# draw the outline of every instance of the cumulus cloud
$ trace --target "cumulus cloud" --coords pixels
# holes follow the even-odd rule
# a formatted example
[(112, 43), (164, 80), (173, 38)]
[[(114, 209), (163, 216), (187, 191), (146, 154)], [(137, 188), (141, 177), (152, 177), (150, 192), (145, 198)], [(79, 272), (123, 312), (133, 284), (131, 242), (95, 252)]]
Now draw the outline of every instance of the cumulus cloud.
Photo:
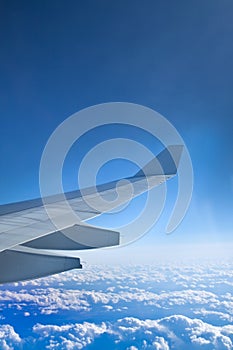
[[(110, 310), (117, 309), (117, 304), (122, 303), (126, 306), (131, 303), (141, 303), (146, 306), (155, 306), (158, 308), (171, 308), (175, 306), (194, 305), (209, 305), (211, 304), (216, 305), (220, 304), (217, 295), (211, 292), (194, 290), (186, 290), (156, 293), (152, 291), (147, 291), (144, 289), (135, 289), (109, 291), (101, 292), (97, 290), (81, 290), (53, 288), (45, 288), (42, 293), (41, 289), (33, 289), (29, 291), (23, 290), (15, 291), (5, 290), (0, 293), (0, 303), (7, 302), (17, 305), (18, 310), (27, 304), (24, 303), (36, 304), (41, 314), (48, 314), (57, 313), (61, 310), (72, 310), (89, 312), (93, 307), (93, 305), (103, 305), (105, 309)], [(27, 316), (29, 312), (25, 312), (25, 316)], [(229, 303), (224, 306), (229, 306)]]
[(26, 317), (34, 305), (37, 309), (37, 313), (48, 316), (61, 312), (69, 312), (73, 311), (89, 313), (93, 311), (100, 312), (118, 313), (128, 311), (135, 308), (135, 303), (140, 304), (140, 307), (156, 310), (169, 310), (174, 313), (174, 307), (177, 313), (184, 309), (189, 310), (187, 316), (200, 315), (208, 321), (211, 317), (231, 323), (233, 312), (233, 296), (229, 293), (222, 294), (212, 289), (224, 285), (233, 281), (232, 265), (226, 264), (222, 266), (203, 265), (177, 266), (173, 267), (169, 265), (155, 266), (108, 267), (104, 266), (90, 266), (84, 271), (73, 271), (28, 282), (19, 283), (13, 288), (0, 288), (0, 307), (16, 309), (16, 313), (22, 312)]
[(94, 345), (96, 340), (102, 340), (101, 344), (107, 341), (107, 348), (118, 349), (139, 350), (167, 350), (172, 349), (176, 350), (199, 349), (204, 349), (229, 350), (233, 348), (233, 325), (221, 326), (214, 326), (198, 319), (193, 319), (180, 315), (173, 315), (171, 316), (162, 318), (157, 320), (149, 319), (144, 320), (132, 317), (128, 317), (112, 322), (104, 322), (97, 324), (88, 322), (63, 325), (61, 326), (36, 324), (33, 328), (33, 333), (39, 336), (37, 343), (49, 349), (85, 349), (90, 343)]
[(82, 324), (75, 324), (59, 326), (55, 325), (46, 325), (36, 324), (33, 328), (34, 332), (40, 335), (39, 342), (43, 343), (45, 338), (47, 338), (48, 344), (45, 346), (49, 349), (59, 348), (60, 349), (82, 349), (93, 342), (96, 338), (100, 336), (107, 331), (107, 327), (105, 323), (98, 325), (91, 323), (85, 322)]
[(22, 348), (23, 342), (19, 335), (20, 334), (17, 334), (12, 326), (8, 324), (4, 324), (6, 325), (0, 325), (0, 346), (1, 350), (11, 350), (18, 349)]
[(33, 337), (23, 339), (17, 334), (12, 326), (8, 325), (0, 326), (0, 345), (2, 350), (22, 349), (25, 344), (32, 349), (35, 343), (41, 348), (70, 350), (74, 349), (85, 349), (88, 345), (93, 344), (99, 339), (104, 343), (106, 339), (109, 347), (113, 349), (144, 350), (166, 350), (173, 349), (177, 350), (198, 349), (204, 349), (229, 350), (233, 348), (233, 325), (219, 326), (214, 326), (199, 319), (192, 319), (182, 315), (172, 315), (172, 316), (156, 319), (148, 319), (144, 320), (133, 317), (127, 317), (119, 319), (114, 322), (104, 322), (97, 324), (89, 322), (59, 325), (48, 325), (36, 324), (33, 328)]
[[(232, 349), (233, 345), (232, 343), (233, 339), (233, 326), (227, 326), (217, 327), (204, 322), (199, 319), (192, 319), (182, 315), (175, 315), (156, 320), (142, 320), (130, 317), (122, 319), (112, 326), (114, 331), (120, 338), (121, 342), (126, 341), (131, 338), (136, 338), (138, 343), (139, 339), (146, 341), (146, 349), (152, 349), (156, 345), (158, 349), (193, 349), (195, 344), (198, 348), (215, 349)], [(140, 349), (144, 348), (142, 341)]]
[(225, 321), (233, 323), (233, 316), (229, 314), (218, 311), (208, 310), (204, 309), (206, 308), (202, 308), (199, 310), (193, 310), (194, 314), (201, 315), (205, 317), (208, 316), (215, 316), (219, 319)]

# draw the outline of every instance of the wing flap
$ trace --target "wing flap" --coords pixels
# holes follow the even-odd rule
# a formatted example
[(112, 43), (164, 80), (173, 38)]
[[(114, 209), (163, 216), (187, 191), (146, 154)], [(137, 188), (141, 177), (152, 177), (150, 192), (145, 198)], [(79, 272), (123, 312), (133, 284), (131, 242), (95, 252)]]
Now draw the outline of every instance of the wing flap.
[(50, 254), (35, 254), (22, 251), (12, 250), (7, 250), (0, 253), (0, 283), (6, 283), (26, 280), (33, 279), (50, 275), (78, 268), (82, 268), (79, 258), (61, 256)]
[(119, 245), (120, 236), (119, 232), (85, 225), (79, 225), (75, 224), (70, 226), (65, 227), (62, 231), (54, 231), (55, 227), (51, 221), (47, 220), (46, 222), (40, 222), (29, 226), (21, 227), (0, 234), (0, 251), (3, 251), (19, 245), (23, 245), (34, 248), (43, 249), (52, 249), (73, 250), (97, 248)]
[(99, 248), (119, 245), (120, 239), (120, 233), (116, 231), (108, 230), (89, 226), (79, 225), (73, 225), (73, 226), (66, 228), (61, 231), (57, 231), (47, 235), (27, 242), (23, 244), (23, 246), (37, 249), (72, 250), (78, 250)]

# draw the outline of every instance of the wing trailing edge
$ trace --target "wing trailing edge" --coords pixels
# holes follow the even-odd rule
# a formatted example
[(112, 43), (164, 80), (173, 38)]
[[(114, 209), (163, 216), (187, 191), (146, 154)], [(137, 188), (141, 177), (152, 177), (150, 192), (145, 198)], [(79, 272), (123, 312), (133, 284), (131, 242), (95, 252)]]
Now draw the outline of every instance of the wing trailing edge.
[(120, 233), (116, 231), (109, 230), (90, 226), (84, 225), (74, 225), (59, 231), (57, 231), (22, 244), (24, 246), (32, 248), (41, 249), (69, 250), (78, 250), (100, 248), (119, 245), (120, 243)]
[(28, 280), (46, 276), (66, 271), (73, 269), (78, 269), (82, 268), (79, 258), (60, 256), (43, 252), (43, 254), (35, 254), (22, 251), (12, 250), (7, 250), (0, 253), (0, 283), (8, 283), (12, 282)]

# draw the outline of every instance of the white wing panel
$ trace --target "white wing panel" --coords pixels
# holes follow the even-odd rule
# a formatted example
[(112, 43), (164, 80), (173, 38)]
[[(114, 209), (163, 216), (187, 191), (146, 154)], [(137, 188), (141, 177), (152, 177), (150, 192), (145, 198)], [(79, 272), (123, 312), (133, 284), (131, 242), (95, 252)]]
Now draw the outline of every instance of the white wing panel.
[[(57, 230), (52, 223), (43, 207), (39, 206), (39, 207), (32, 208), (0, 216), (0, 251), (11, 248), (12, 247), (24, 243), (53, 232)], [(117, 203), (111, 203), (112, 198), (117, 194), (115, 186), (115, 182), (111, 184), (115, 188), (104, 189), (104, 185), (100, 186), (99, 193), (105, 199), (100, 205), (98, 196), (91, 194), (87, 194), (86, 197), (68, 199), (68, 201), (73, 210), (77, 212), (81, 221), (84, 221), (100, 214), (108, 211), (128, 201), (133, 186), (133, 198), (153, 187), (158, 185), (171, 176), (151, 176), (147, 178), (143, 177), (128, 179), (128, 184), (121, 184), (121, 192), (120, 199)], [(77, 224), (77, 220), (73, 222), (70, 221), (70, 216), (64, 208), (63, 210), (63, 201), (50, 204), (49, 205), (52, 210), (53, 216), (57, 218), (56, 221), (64, 228)], [(91, 202), (94, 206), (98, 206), (99, 210), (95, 210), (85, 203), (85, 199)]]

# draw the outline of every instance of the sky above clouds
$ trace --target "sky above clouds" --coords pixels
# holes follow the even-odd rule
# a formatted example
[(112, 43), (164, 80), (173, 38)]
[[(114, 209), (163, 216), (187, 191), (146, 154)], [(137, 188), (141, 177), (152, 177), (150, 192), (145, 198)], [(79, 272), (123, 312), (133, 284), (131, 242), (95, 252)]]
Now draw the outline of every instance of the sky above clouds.
[[(141, 104), (156, 110), (167, 118), (175, 126), (187, 145), (192, 159), (194, 172), (194, 191), (190, 209), (182, 224), (170, 239), (171, 244), (183, 242), (192, 244), (198, 241), (231, 242), (232, 220), (233, 163), (232, 158), (232, 100), (233, 78), (232, 63), (233, 57), (232, 36), (233, 32), (232, 15), (233, 5), (231, 1), (192, 1), (149, 1), (143, 7), (141, 1), (119, 1), (115, 3), (104, 1), (96, 3), (89, 1), (52, 2), (2, 1), (0, 15), (1, 50), (0, 63), (0, 80), (1, 150), (1, 204), (39, 196), (38, 170), (41, 154), (48, 138), (55, 128), (70, 115), (87, 106), (110, 101), (123, 101)], [(164, 216), (145, 239), (144, 244), (169, 242), (163, 235), (170, 211)], [(128, 133), (123, 129), (114, 132), (109, 129), (98, 130), (92, 139), (92, 143)], [(78, 164), (79, 156), (67, 163), (66, 180), (68, 188), (75, 187), (76, 172), (72, 166)], [(131, 131), (130, 138), (139, 140), (156, 154), (158, 144), (154, 145), (149, 136)], [(117, 165), (109, 168), (110, 177), (117, 175)], [(128, 169), (129, 173), (133, 168), (128, 164)]]
[[(39, 197), (39, 164), (44, 147), (53, 130), (68, 117), (81, 109), (100, 103), (119, 101), (135, 103), (154, 109), (168, 119), (182, 136), (191, 156), (194, 174), (193, 197), (187, 214), (179, 227), (170, 235), (165, 235), (165, 228), (173, 207), (177, 192), (177, 177), (169, 181), (166, 205), (161, 217), (149, 233), (132, 245), (115, 249), (79, 253), (84, 269), (32, 281), (0, 286), (0, 348), (5, 350), (32, 349), (71, 349), (162, 350), (176, 349), (233, 350), (233, 276), (232, 272), (233, 146), (232, 92), (233, 88), (233, 23), (232, 18), (233, 4), (232, 0), (182, 0), (178, 1), (150, 0), (143, 2), (138, 0), (100, 1), (31, 1), (1, 0), (0, 5), (0, 102), (1, 138), (0, 204)], [(142, 144), (156, 155), (161, 149), (161, 144), (146, 132), (125, 126), (108, 125), (91, 131), (80, 140), (81, 150), (74, 144), (64, 164), (63, 178), (65, 190), (76, 189), (78, 167), (85, 153), (100, 142), (117, 137), (129, 138)], [(134, 164), (118, 159), (100, 169), (96, 180), (101, 182), (132, 175), (138, 170)], [(126, 222), (141, 210), (146, 201), (144, 194), (141, 199), (135, 199), (124, 213), (94, 219), (91, 223), (114, 228)]]

